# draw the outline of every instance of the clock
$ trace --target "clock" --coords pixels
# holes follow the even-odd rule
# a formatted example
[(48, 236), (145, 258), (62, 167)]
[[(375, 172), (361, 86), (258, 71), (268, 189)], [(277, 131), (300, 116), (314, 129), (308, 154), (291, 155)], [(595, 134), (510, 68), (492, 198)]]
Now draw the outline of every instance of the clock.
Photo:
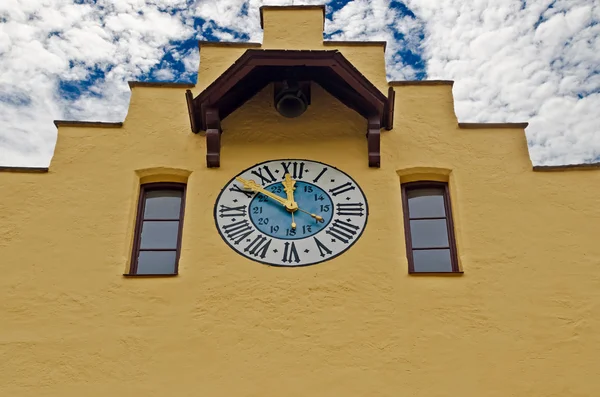
[(269, 265), (290, 267), (312, 265), (332, 259), (349, 249), (361, 236), (365, 228), (368, 216), (368, 204), (362, 189), (349, 175), (330, 165), (316, 161), (296, 159), (268, 160), (243, 171), (230, 180), (221, 191), (215, 203), (214, 216), (217, 228), (224, 241), (233, 249), (248, 259)]

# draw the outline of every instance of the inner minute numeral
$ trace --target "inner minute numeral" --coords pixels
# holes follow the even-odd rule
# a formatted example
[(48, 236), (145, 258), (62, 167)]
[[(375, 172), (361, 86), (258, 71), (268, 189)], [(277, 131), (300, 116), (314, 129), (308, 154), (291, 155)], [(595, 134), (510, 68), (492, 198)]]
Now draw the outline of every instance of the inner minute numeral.
[(347, 182), (343, 184), (332, 189), (329, 189), (329, 192), (334, 196), (336, 196), (340, 194), (351, 190), (355, 190), (357, 188), (350, 183), (352, 182)]
[(270, 245), (273, 240), (262, 235), (258, 235), (244, 250), (246, 252), (251, 255), (253, 255), (264, 259), (266, 255)]
[(358, 216), (362, 217), (364, 214), (363, 203), (340, 203), (336, 205), (336, 214), (344, 216)]
[[(263, 186), (270, 183), (275, 182), (276, 180), (268, 166), (264, 166), (251, 171), (252, 174), (257, 176), (261, 179), (261, 183)], [(263, 176), (263, 172), (264, 170), (264, 174)]]
[(326, 230), (326, 233), (339, 240), (346, 244), (357, 234), (358, 226), (342, 221), (336, 219), (330, 228)]
[(285, 178), (285, 174), (289, 173), (294, 179), (302, 179), (304, 170), (304, 167), (305, 163), (303, 162), (297, 163), (299, 162), (283, 162), (281, 163), (282, 165), (284, 170), (284, 174), (282, 177), (283, 180)]
[(243, 220), (228, 225), (224, 225), (223, 229), (227, 237), (237, 245), (255, 231), (250, 225), (249, 220)]
[(285, 242), (284, 247), (284, 251), (283, 255), (282, 262), (286, 262), (291, 263), (292, 261), (297, 263), (301, 262), (294, 242), (290, 243), (289, 242)]
[(234, 207), (229, 207), (221, 204), (219, 209), (220, 215), (221, 218), (226, 217), (242, 217), (246, 215), (246, 205)]

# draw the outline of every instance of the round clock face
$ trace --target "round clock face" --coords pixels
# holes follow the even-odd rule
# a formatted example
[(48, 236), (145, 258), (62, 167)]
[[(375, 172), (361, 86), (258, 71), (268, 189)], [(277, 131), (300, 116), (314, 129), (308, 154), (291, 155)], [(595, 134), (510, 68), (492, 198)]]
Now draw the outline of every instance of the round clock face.
[(220, 234), (229, 246), (245, 257), (266, 264), (278, 266), (302, 266), (316, 264), (340, 255), (356, 242), (364, 230), (368, 215), (367, 201), (360, 187), (350, 176), (330, 165), (308, 160), (285, 159), (263, 162), (245, 170), (229, 181), (218, 196), (214, 210), (215, 221)]

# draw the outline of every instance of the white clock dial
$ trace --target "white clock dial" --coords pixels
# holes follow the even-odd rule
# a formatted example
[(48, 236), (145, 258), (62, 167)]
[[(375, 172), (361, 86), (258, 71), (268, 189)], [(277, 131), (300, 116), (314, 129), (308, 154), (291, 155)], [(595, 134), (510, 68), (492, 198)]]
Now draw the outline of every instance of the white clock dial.
[[(254, 261), (275, 266), (306, 266), (329, 260), (343, 253), (356, 242), (364, 230), (368, 216), (368, 204), (363, 191), (351, 177), (334, 167), (320, 162), (297, 159), (270, 160), (253, 166), (243, 171), (227, 183), (217, 198), (214, 210), (214, 215), (217, 228), (225, 242), (238, 253)], [(255, 181), (255, 187), (244, 186), (242, 181)]]

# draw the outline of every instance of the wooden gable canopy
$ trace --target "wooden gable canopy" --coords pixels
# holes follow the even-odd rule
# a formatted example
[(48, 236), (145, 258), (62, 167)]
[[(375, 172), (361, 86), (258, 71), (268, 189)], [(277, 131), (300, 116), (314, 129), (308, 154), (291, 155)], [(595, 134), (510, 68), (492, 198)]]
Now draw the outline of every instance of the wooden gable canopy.
[(380, 128), (390, 130), (393, 124), (394, 92), (390, 86), (387, 98), (337, 50), (271, 50), (249, 49), (229, 68), (200, 94), (194, 99), (191, 91), (187, 90), (186, 95), (192, 131), (196, 133), (206, 130), (207, 148), (207, 167), (220, 167), (220, 145), (221, 121), (270, 83), (283, 81), (291, 73), (300, 81), (317, 83), (340, 101), (367, 119), (367, 138), (369, 167), (380, 167)]

